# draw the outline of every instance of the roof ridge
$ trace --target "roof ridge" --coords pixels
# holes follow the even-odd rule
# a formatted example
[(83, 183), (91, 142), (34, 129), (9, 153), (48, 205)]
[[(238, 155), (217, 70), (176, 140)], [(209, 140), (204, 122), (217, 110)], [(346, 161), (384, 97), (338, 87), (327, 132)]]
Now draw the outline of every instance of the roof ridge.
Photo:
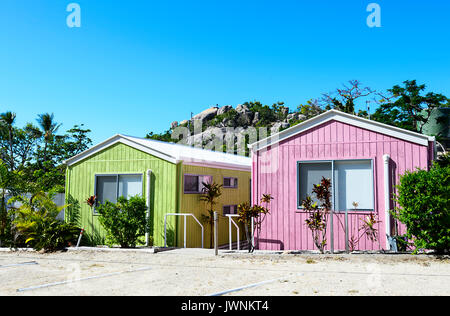
[(134, 139), (139, 139), (144, 141), (153, 142), (165, 145), (166, 146), (171, 146), (181, 148), (185, 147), (186, 148), (192, 149), (200, 151), (209, 152), (215, 154), (219, 154), (223, 155), (239, 157), (251, 159), (248, 157), (236, 154), (229, 153), (227, 152), (215, 151), (210, 149), (206, 149), (202, 147), (198, 147), (194, 145), (181, 144), (175, 143), (166, 142), (158, 140), (150, 139), (142, 137), (138, 137), (126, 135), (120, 135), (123, 137)]

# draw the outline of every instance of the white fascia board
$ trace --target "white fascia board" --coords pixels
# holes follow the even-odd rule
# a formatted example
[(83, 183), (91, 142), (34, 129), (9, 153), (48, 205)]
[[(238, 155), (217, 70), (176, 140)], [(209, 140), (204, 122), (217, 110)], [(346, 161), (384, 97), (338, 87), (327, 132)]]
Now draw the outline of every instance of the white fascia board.
[(186, 161), (182, 161), (184, 165), (188, 165), (201, 167), (205, 167), (219, 169), (226, 169), (231, 170), (244, 171), (251, 172), (251, 165), (231, 164), (219, 163), (204, 161), (195, 161), (191, 159), (187, 159)]
[(334, 120), (386, 135), (426, 146), (429, 146), (428, 141), (435, 141), (434, 137), (428, 136), (392, 126), (345, 113), (335, 110), (330, 110), (306, 121), (257, 142), (249, 145), (249, 148), (253, 151), (257, 151), (276, 144), (284, 140), (310, 129), (325, 123), (329, 121)]
[(96, 154), (101, 151), (118, 143), (121, 143), (154, 156), (170, 162), (175, 164), (179, 162), (176, 158), (160, 152), (154, 150), (150, 148), (137, 143), (132, 141), (121, 135), (116, 135), (99, 144), (73, 157), (65, 161), (64, 160), (64, 164), (70, 166)]

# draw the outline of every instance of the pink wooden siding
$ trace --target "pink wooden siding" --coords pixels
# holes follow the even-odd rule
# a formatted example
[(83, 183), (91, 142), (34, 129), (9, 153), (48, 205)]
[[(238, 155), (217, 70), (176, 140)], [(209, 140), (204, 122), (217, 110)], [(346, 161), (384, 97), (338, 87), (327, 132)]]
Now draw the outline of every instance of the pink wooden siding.
[[(330, 121), (321, 125), (294, 136), (268, 149), (263, 149), (253, 154), (252, 179), (252, 196), (258, 200), (263, 194), (270, 193), (274, 198), (271, 204), (271, 212), (264, 222), (259, 240), (259, 248), (269, 250), (311, 250), (315, 249), (309, 229), (305, 225), (307, 214), (301, 212), (297, 207), (297, 162), (308, 160), (334, 160), (369, 159), (373, 160), (375, 208), (378, 220), (379, 241), (374, 243), (366, 238), (361, 239), (357, 248), (361, 250), (367, 250), (386, 249), (385, 232), (384, 185), (384, 168), (383, 155), (390, 154), (391, 186), (393, 191), (399, 180), (399, 176), (407, 170), (427, 169), (432, 158), (433, 152), (429, 147), (423, 146), (336, 121)], [(344, 214), (334, 216), (334, 250), (345, 250)], [(368, 214), (363, 212), (349, 212), (350, 237), (357, 231), (356, 225)], [(404, 233), (405, 227), (400, 227), (400, 234)], [(330, 238), (328, 238), (328, 249), (330, 245)]]

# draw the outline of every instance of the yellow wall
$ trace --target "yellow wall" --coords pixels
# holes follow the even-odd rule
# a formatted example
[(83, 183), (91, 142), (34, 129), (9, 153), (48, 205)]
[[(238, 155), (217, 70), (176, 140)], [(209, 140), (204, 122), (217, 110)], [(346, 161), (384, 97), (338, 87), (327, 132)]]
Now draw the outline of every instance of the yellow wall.
[[(240, 171), (225, 169), (220, 169), (187, 165), (182, 165), (181, 170), (181, 180), (179, 193), (180, 195), (180, 204), (179, 213), (193, 213), (203, 225), (205, 230), (204, 241), (205, 248), (210, 248), (210, 227), (208, 223), (203, 223), (201, 214), (208, 215), (206, 202), (200, 201), (201, 194), (184, 194), (184, 174), (206, 175), (213, 177), (213, 182), (223, 185), (223, 177), (231, 177), (238, 178), (238, 188), (221, 188), (222, 194), (218, 199), (218, 203), (214, 206), (214, 210), (218, 212), (219, 216), (219, 245), (229, 244), (229, 230), (228, 217), (223, 216), (223, 205), (237, 205), (246, 202), (250, 202), (250, 185), (251, 173), (246, 171)], [(187, 227), (186, 231), (187, 239), (187, 247), (197, 248), (201, 246), (201, 229), (194, 219), (187, 217)], [(178, 246), (183, 248), (184, 242), (184, 227), (182, 216), (178, 221)], [(232, 224), (232, 231), (233, 241), (236, 241), (236, 228)], [(245, 239), (244, 227), (240, 225), (241, 240)], [(233, 219), (237, 222), (237, 218)]]

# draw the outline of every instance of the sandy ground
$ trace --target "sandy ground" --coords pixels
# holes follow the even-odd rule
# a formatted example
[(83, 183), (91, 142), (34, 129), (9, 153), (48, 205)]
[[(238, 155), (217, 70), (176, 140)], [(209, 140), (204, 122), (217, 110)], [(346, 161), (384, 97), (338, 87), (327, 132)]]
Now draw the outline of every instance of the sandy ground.
[(217, 294), (233, 296), (356, 295), (450, 295), (450, 257), (440, 258), (428, 255), (337, 254), (331, 255), (257, 252), (253, 254), (222, 251), (215, 257), (213, 250), (191, 249), (179, 249), (155, 253), (132, 251), (101, 252), (97, 251), (72, 251), (49, 254), (22, 251), (16, 252), (0, 251), (0, 295), (6, 296), (37, 295), (101, 295), (200, 296)]

